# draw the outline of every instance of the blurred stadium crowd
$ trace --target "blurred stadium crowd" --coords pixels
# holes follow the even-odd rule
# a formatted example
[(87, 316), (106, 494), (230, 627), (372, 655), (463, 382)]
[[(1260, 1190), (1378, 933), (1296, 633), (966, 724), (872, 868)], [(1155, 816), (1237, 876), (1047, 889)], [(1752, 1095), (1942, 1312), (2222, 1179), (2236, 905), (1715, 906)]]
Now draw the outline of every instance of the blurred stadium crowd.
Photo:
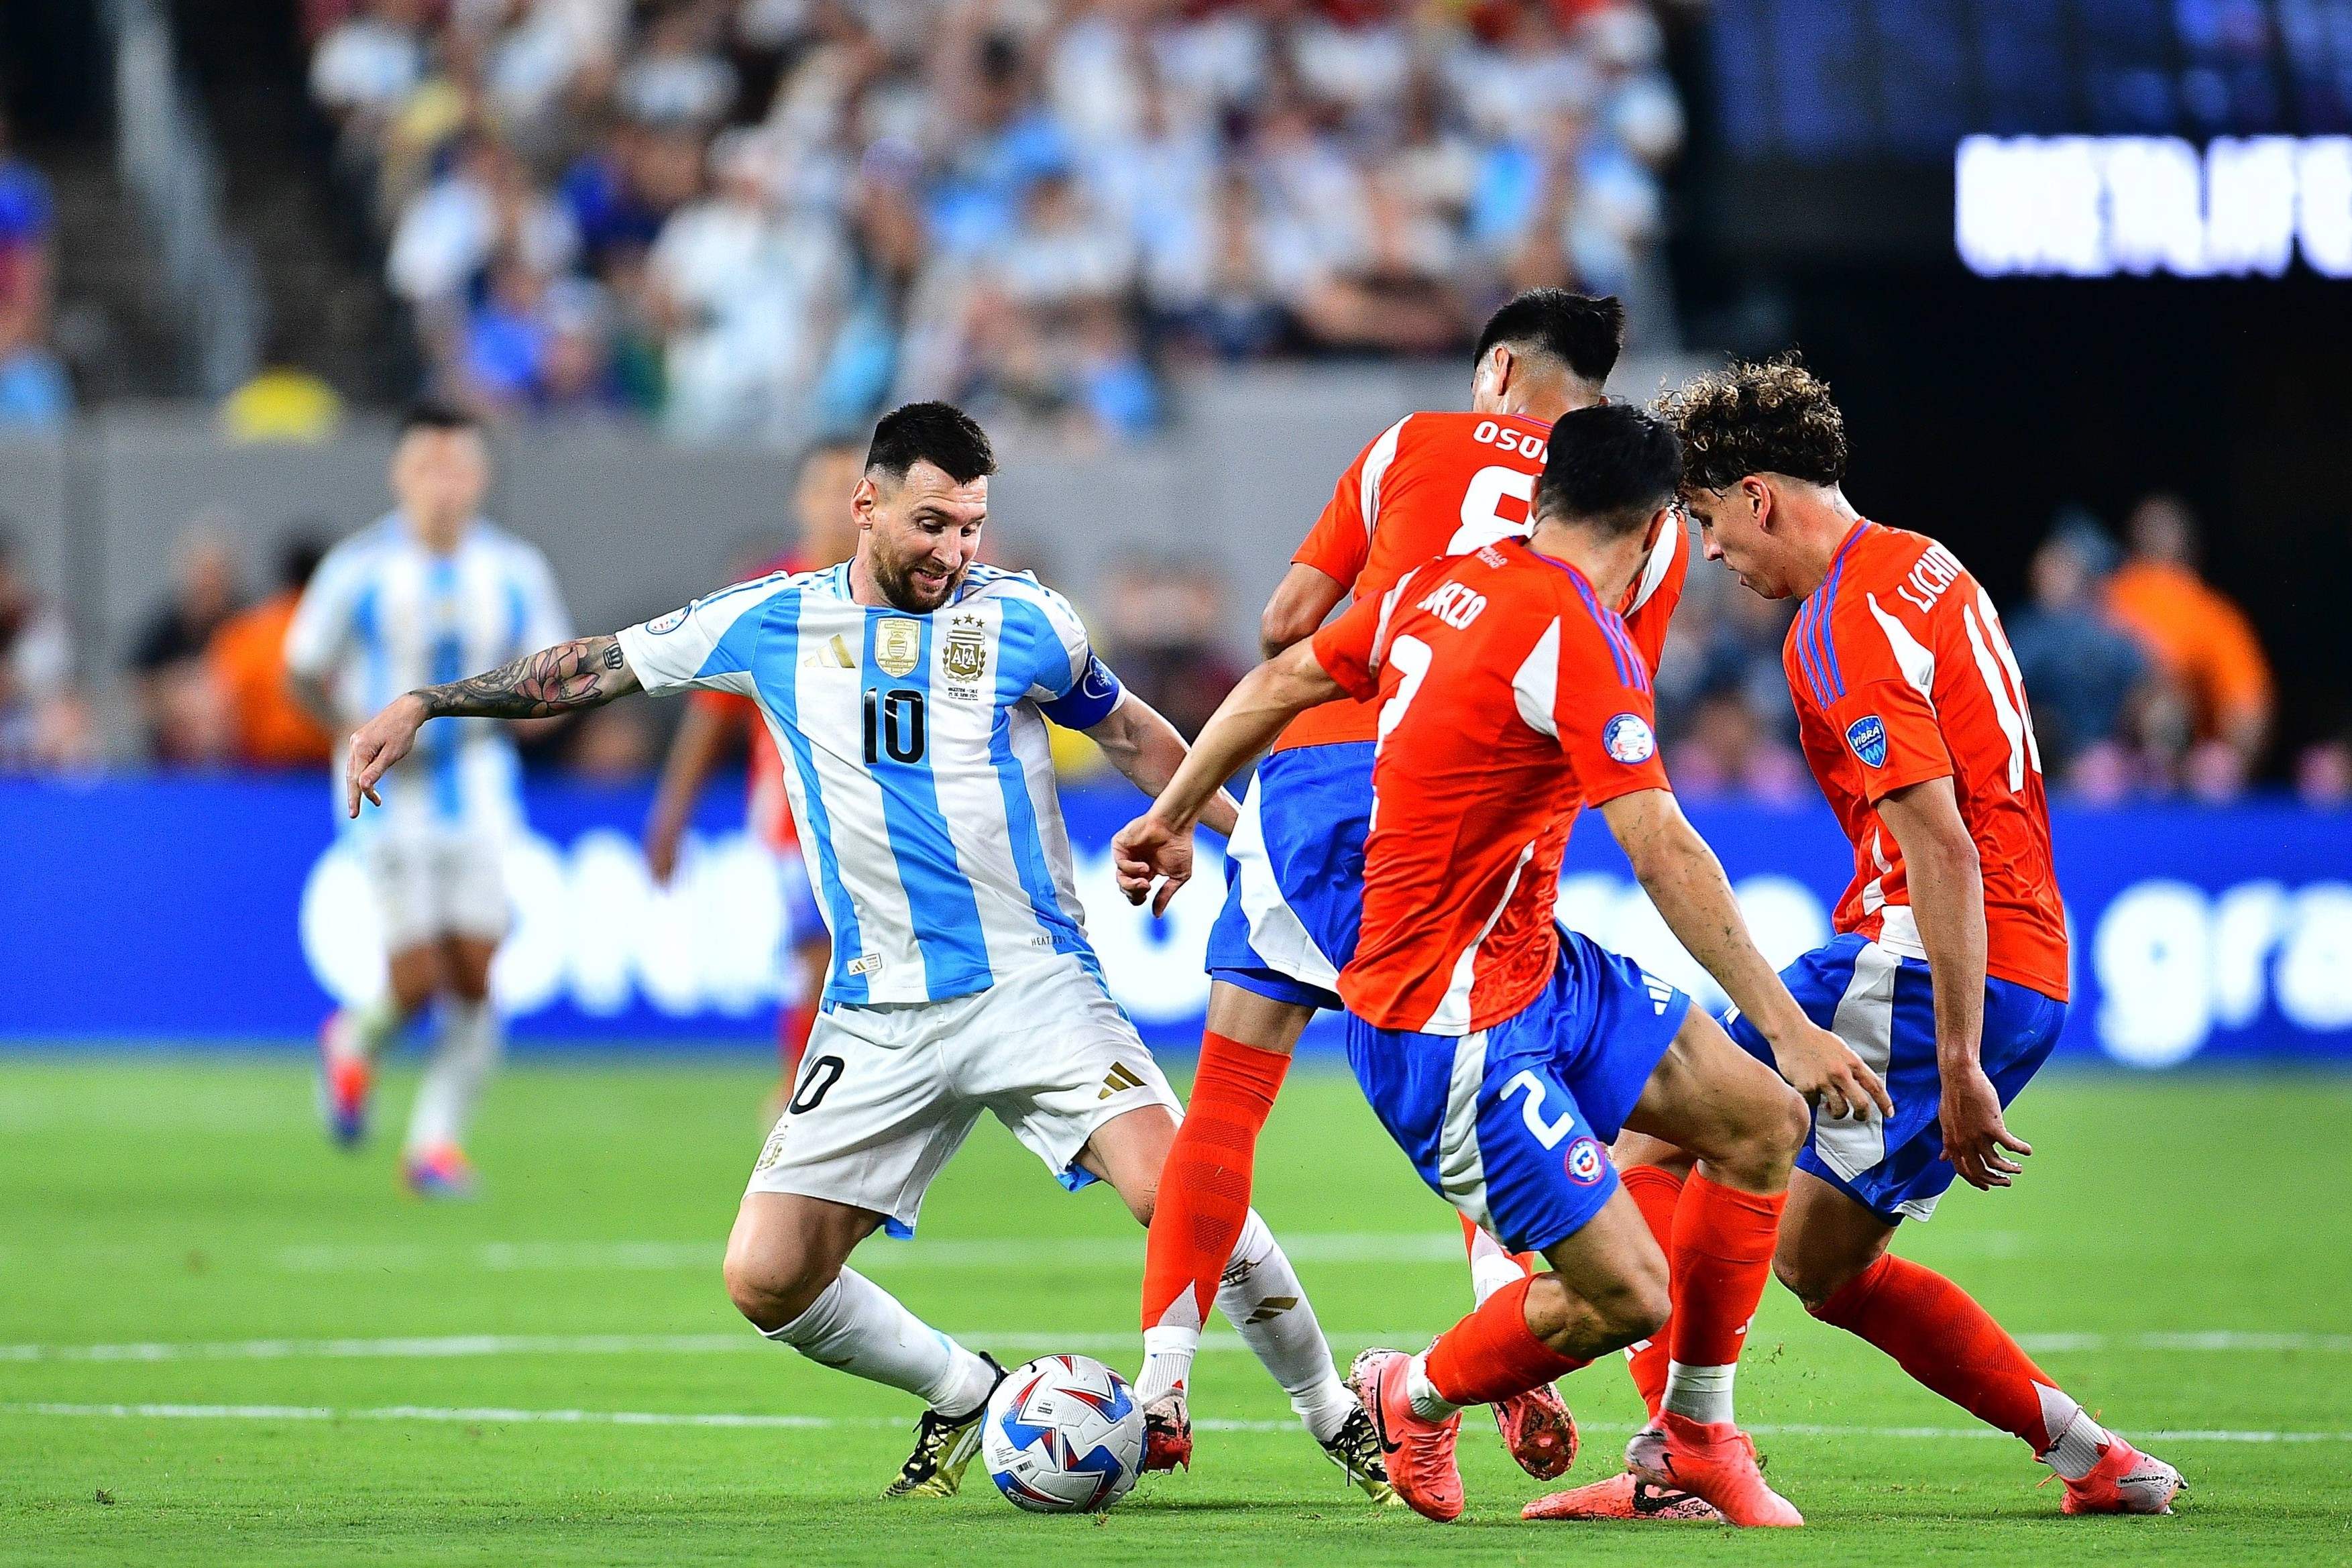
[(1144, 0), (311, 0), (311, 90), (337, 124), (342, 184), (383, 237), (388, 282), (411, 310), (436, 389), (499, 419), (650, 416), (679, 440), (795, 440), (854, 426), (889, 403), (938, 395), (1115, 440), (1160, 419), (1163, 367), (1183, 358), (1452, 351), (1508, 291), (1535, 283), (1571, 283), (1628, 298), (1638, 339), (1668, 343), (1675, 331), (1658, 247), (1665, 216), (1657, 174), (1680, 151), (1684, 121), (1652, 12), (1626, 0), (1488, 0), (1465, 7), (1374, 0), (1270, 0), (1207, 5)]
[[(590, 421), (652, 426), (679, 442), (761, 442), (788, 450), (856, 435), (881, 407), (936, 396), (1091, 446), (1141, 436), (1161, 421), (1185, 363), (1293, 356), (1458, 354), (1490, 308), (1522, 287), (1562, 283), (1625, 299), (1634, 348), (1675, 347), (1664, 185), (1685, 131), (1656, 13), (1625, 0), (301, 0), (311, 97), (332, 128), (334, 183), (415, 334), (422, 385), (499, 425)], [(2200, 526), (2184, 501), (2156, 493), (2110, 528), (2084, 511), (2057, 517), (2006, 620), (2031, 691), (2045, 773), (2076, 800), (2236, 796), (2266, 770), (2315, 802), (2352, 803), (2352, 738), (2273, 757), (2273, 681), (2251, 623), (2199, 574)], [(77, 670), (66, 626), (0, 535), (0, 772), (318, 767), (328, 743), (284, 696), (276, 654), (325, 530), (289, 526), (278, 562), (242, 561), (220, 519), (197, 518), (184, 531), (173, 581), (113, 670)], [(1685, 795), (1810, 799), (1779, 658), (1789, 609), (1696, 570), (1658, 685), (1671, 770)], [(1085, 607), (1129, 682), (1191, 733), (1247, 666), (1228, 637), (1230, 587), (1197, 562), (1136, 558), (1107, 576)], [(0, 125), (0, 428), (54, 426), (71, 412), (48, 321), (55, 220), (43, 174), (10, 153)], [(533, 764), (614, 779), (653, 769), (664, 721), (632, 705), (530, 742)], [(340, 416), (335, 390), (286, 363), (268, 366), (223, 409), (231, 435), (320, 435)], [(121, 678), (136, 720), (100, 725), (90, 697)]]

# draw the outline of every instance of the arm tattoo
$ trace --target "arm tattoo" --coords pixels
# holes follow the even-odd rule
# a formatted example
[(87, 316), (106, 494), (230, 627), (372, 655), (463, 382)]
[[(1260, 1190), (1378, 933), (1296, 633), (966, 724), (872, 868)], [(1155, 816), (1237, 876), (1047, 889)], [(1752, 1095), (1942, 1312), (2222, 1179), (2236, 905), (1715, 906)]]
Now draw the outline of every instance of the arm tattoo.
[(449, 684), (420, 689), (415, 694), (425, 703), (428, 717), (448, 716), (530, 719), (598, 706), (639, 688), (614, 637), (607, 635), (575, 640), (535, 652), (485, 674)]

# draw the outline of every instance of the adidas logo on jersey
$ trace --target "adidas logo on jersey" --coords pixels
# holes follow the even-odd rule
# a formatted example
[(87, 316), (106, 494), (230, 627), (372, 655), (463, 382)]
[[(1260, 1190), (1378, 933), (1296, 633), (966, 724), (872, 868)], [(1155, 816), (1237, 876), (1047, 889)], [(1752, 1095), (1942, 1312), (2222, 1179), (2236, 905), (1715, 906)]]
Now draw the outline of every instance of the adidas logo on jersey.
[(858, 668), (857, 660), (852, 656), (845, 638), (836, 633), (821, 646), (816, 652), (804, 656), (800, 662), (802, 668), (853, 669)]
[(1143, 1080), (1123, 1063), (1116, 1063), (1104, 1080), (1104, 1086), (1097, 1097), (1098, 1101), (1108, 1100), (1121, 1092), (1144, 1087)]
[(1643, 977), (1644, 986), (1653, 1002), (1654, 1015), (1662, 1016), (1671, 1002), (1675, 994), (1673, 986), (1643, 971)]

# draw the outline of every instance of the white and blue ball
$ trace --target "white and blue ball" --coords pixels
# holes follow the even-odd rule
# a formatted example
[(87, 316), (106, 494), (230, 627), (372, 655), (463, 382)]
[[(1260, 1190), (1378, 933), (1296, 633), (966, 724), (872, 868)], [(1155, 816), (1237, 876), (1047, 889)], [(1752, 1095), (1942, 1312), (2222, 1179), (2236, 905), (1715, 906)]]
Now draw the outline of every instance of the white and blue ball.
[(1113, 1369), (1087, 1356), (1052, 1355), (1032, 1361), (1010, 1372), (991, 1397), (982, 1432), (981, 1455), (994, 1483), (1008, 1500), (1024, 1510), (1039, 1512), (1101, 1512), (1129, 1492), (1140, 1471), (1145, 1444), (1144, 1416), (1129, 1384)]

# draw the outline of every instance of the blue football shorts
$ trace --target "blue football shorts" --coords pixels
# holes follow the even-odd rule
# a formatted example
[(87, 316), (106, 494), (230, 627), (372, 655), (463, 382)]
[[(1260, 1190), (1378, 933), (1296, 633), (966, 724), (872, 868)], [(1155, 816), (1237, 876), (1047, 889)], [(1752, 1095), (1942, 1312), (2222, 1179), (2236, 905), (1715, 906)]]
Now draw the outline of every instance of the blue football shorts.
[[(1839, 1035), (1882, 1079), (1896, 1110), (1890, 1120), (1873, 1107), (1862, 1120), (1815, 1118), (1813, 1132), (1797, 1159), (1798, 1167), (1832, 1184), (1889, 1223), (1927, 1218), (1958, 1173), (1941, 1156), (1940, 1088), (1930, 971), (1925, 961), (1895, 954), (1851, 932), (1797, 960), (1780, 973), (1794, 999), (1814, 1023)], [(1988, 979), (1980, 1050), (1982, 1067), (2005, 1108), (2032, 1078), (2053, 1048), (2064, 1021), (2065, 1005), (2021, 984)], [(1759, 1031), (1735, 1008), (1723, 1016), (1726, 1029), (1738, 1045), (1769, 1067), (1774, 1059)]]
[(1211, 976), (1280, 1002), (1339, 1011), (1338, 975), (1355, 950), (1360, 925), (1364, 849), (1371, 810), (1374, 742), (1360, 741), (1278, 751), (1267, 757), (1252, 780), (1226, 857), (1227, 898), (1208, 942), (1205, 965)]
[(1530, 1005), (1503, 1022), (1460, 1037), (1380, 1029), (1350, 1015), (1347, 1033), (1348, 1059), (1374, 1111), (1430, 1188), (1514, 1250), (1539, 1250), (1575, 1234), (1597, 1214), (1620, 1184), (1607, 1152), (1691, 1006), (1687, 995), (1581, 935), (1561, 929), (1555, 971)]

